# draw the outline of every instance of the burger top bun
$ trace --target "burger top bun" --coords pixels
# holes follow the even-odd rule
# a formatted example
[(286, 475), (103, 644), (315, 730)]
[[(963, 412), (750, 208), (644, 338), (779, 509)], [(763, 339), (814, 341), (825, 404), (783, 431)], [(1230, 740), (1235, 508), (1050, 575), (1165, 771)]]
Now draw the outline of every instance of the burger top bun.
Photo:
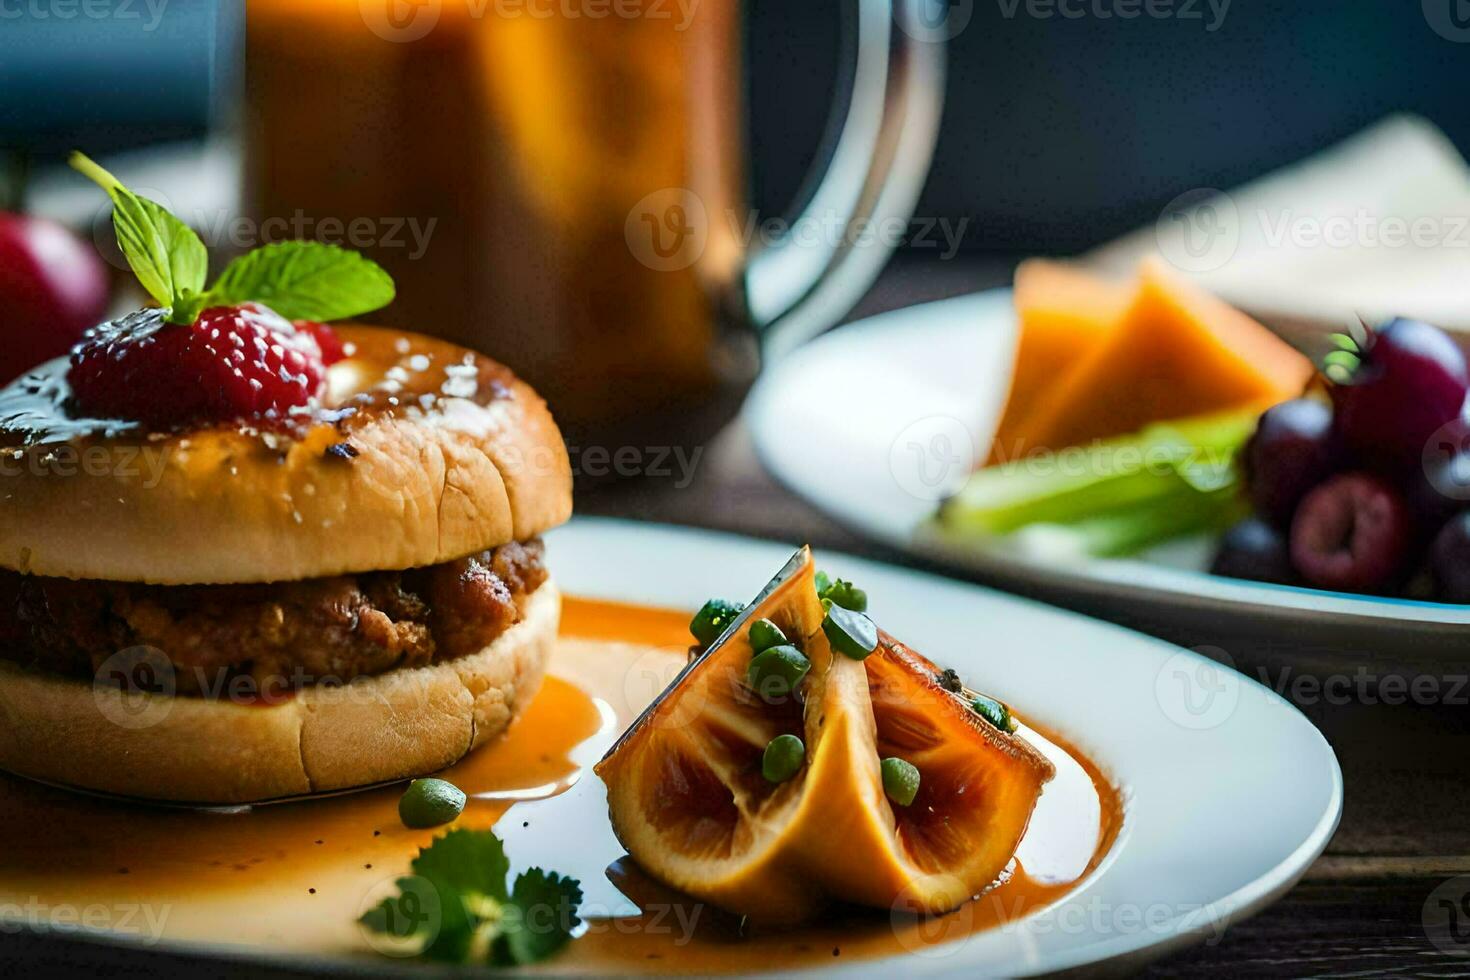
[(351, 356), (331, 366), (324, 406), (280, 420), (152, 434), (124, 421), (74, 419), (67, 409), (66, 361), (52, 361), (0, 393), (0, 568), (44, 576), (173, 585), (271, 582), (430, 565), (537, 535), (564, 522), (571, 513), (571, 469), (562, 437), (543, 400), (502, 365), (462, 347), (415, 334), (354, 326), (337, 329)]

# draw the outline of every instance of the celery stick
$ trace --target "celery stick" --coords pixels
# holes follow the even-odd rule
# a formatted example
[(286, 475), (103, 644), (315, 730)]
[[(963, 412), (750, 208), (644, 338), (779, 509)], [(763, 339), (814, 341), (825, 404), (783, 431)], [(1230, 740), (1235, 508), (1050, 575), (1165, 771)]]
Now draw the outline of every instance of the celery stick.
[(958, 493), (944, 504), (935, 520), (940, 532), (955, 537), (1008, 534), (1032, 525), (1063, 526), (1093, 555), (1115, 555), (1137, 550), (1179, 534), (1221, 525), (1237, 513), (1234, 456), (1255, 428), (1260, 409), (1249, 409), (1153, 424), (1134, 434), (1075, 449), (1024, 459), (976, 471)]
[(1048, 472), (1043, 468), (1049, 464), (1038, 461), (1037, 469), (1027, 472), (1022, 462), (977, 472), (957, 495), (946, 502), (939, 514), (940, 525), (959, 531), (1003, 534), (1033, 523), (1066, 523), (1098, 511), (1145, 502), (1169, 493), (1168, 482), (1182, 482), (1172, 471), (1162, 478), (1143, 470), (1105, 475), (1097, 471), (1081, 474)]
[(1100, 442), (1092, 446), (1026, 458), (977, 471), (941, 509), (938, 523), (953, 530), (1000, 534), (1035, 522), (1066, 523), (1109, 509), (1168, 496), (1180, 480), (1203, 493), (1234, 485), (1233, 454), (1254, 429), (1258, 411), (1252, 409), (1152, 425), (1136, 434)]
[(1232, 488), (1207, 493), (1185, 490), (1161, 499), (1103, 512), (1063, 526), (1077, 535), (1081, 550), (1098, 557), (1117, 557), (1135, 553), (1183, 534), (1223, 529), (1243, 517), (1244, 505)]

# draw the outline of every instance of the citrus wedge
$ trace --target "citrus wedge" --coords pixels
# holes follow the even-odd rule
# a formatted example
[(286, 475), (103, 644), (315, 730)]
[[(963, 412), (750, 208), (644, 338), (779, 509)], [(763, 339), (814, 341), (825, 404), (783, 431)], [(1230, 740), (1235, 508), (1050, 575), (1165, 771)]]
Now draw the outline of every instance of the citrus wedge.
[[(607, 786), (612, 826), (629, 854), (651, 875), (699, 899), (759, 921), (794, 923), (836, 900), (934, 915), (954, 909), (999, 879), (1014, 854), (1053, 766), (1028, 743), (972, 710), (973, 696), (895, 638), (880, 632), (876, 650), (861, 661), (834, 651), (825, 631), (810, 552), (804, 548), (705, 653), (697, 657), (616, 744), (596, 770)], [(751, 678), (750, 626), (763, 618), (775, 624), (811, 665), (793, 691), (775, 690)], [(774, 783), (761, 765), (768, 745), (784, 734), (802, 739), (805, 756), (793, 775)], [(883, 759), (908, 762), (920, 775), (917, 792), (906, 806), (884, 792)]]

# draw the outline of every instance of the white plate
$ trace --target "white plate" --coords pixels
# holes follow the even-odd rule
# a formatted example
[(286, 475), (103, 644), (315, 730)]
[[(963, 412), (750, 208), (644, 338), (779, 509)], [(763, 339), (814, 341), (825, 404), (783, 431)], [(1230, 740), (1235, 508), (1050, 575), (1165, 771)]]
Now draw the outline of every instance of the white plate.
[[(820, 567), (858, 582), (870, 595), (873, 614), (881, 625), (939, 663), (953, 666), (975, 687), (999, 693), (1030, 717), (1069, 737), (1100, 764), (1127, 799), (1124, 828), (1109, 857), (1091, 878), (1059, 903), (1010, 925), (894, 960), (848, 963), (830, 972), (872, 977), (937, 973), (1032, 975), (1115, 961), (1131, 966), (1180, 946), (1209, 939), (1284, 893), (1326, 847), (1341, 814), (1342, 780), (1334, 753), (1319, 733), (1297, 710), (1273, 692), (1198, 655), (1127, 630), (981, 587), (832, 553), (818, 553)], [(724, 535), (615, 521), (579, 520), (549, 536), (550, 560), (564, 589), (571, 594), (693, 609), (710, 596), (752, 597), (782, 565), (795, 547)]]
[(1366, 596), (1241, 581), (1207, 574), (1211, 541), (1183, 540), (1132, 559), (1093, 560), (1022, 553), (1001, 544), (958, 547), (919, 533), (923, 522), (987, 452), (1004, 396), (1015, 330), (1010, 290), (1001, 289), (885, 313), (825, 335), (767, 369), (747, 402), (746, 415), (761, 460), (779, 481), (843, 524), (894, 547), (982, 575), (999, 584), (1037, 590), (1065, 601), (1079, 601), (1087, 608), (1139, 608), (1173, 617), (1241, 616), (1271, 628), (1312, 628), (1318, 641), (1464, 659), (1470, 607)]
[[(1131, 968), (1177, 947), (1208, 940), (1285, 893), (1328, 844), (1343, 806), (1341, 773), (1329, 744), (1298, 711), (1269, 690), (1197, 655), (1118, 627), (976, 586), (832, 553), (821, 553), (821, 567), (858, 582), (869, 592), (875, 619), (921, 652), (956, 669), (974, 686), (1001, 694), (1025, 717), (1061, 733), (1091, 757), (1124, 794), (1123, 829), (1103, 863), (1066, 898), (1031, 915), (947, 945), (926, 946), (895, 959), (837, 962), (816, 972), (880, 979), (919, 974), (1032, 975), (1106, 964), (1114, 971)], [(718, 534), (609, 520), (580, 519), (548, 535), (549, 560), (565, 593), (588, 597), (693, 610), (709, 596), (752, 597), (783, 565), (795, 547)], [(47, 962), (115, 967), (118, 942), (165, 968), (171, 955), (204, 957), (181, 962), (203, 970), (211, 959), (330, 975), (360, 974), (361, 959), (299, 955), (219, 944), (167, 942), (139, 950), (136, 936), (66, 934), (45, 938)], [(580, 850), (617, 854), (619, 850), (604, 819), (553, 834), (519, 831), (506, 845), (517, 861), (560, 861)], [(602, 784), (589, 775), (563, 797), (520, 804), (505, 825), (513, 831), (530, 812), (539, 828), (557, 808), (604, 815), (604, 807), (553, 807), (574, 794), (602, 797)], [(418, 976), (422, 964), (372, 963), (376, 972)], [(588, 877), (589, 895), (606, 888)]]

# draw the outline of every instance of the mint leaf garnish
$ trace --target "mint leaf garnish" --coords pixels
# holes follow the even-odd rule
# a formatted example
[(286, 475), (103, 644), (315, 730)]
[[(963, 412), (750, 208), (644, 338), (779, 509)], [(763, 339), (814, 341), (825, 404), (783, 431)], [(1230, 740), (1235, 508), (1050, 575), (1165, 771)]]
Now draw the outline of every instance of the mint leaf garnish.
[(328, 244), (306, 241), (291, 241), (263, 246), (231, 262), (208, 292), (206, 305), (230, 305), (258, 300), (285, 318), (324, 321), (356, 316), (386, 306), (396, 295), (392, 279), (380, 266), (357, 253)]
[[(400, 939), (422, 938), (421, 957), (445, 962), (466, 963), (481, 959), (496, 965), (519, 965), (537, 962), (554, 954), (569, 942), (581, 922), (577, 912), (583, 896), (578, 881), (534, 868), (518, 876), (513, 888), (507, 889), (508, 862), (501, 842), (492, 832), (455, 829), (435, 839), (428, 848), (422, 849), (410, 866), (416, 877), (398, 879), (399, 892), (363, 914), (358, 922), (365, 928)], [(425, 901), (425, 888), (431, 888), (438, 902)]]
[(204, 287), (208, 263), (207, 249), (194, 231), (160, 205), (127, 189), (116, 177), (78, 151), (69, 158), (73, 167), (103, 188), (114, 202), (114, 226), (120, 248), (143, 287), (166, 310), (169, 323), (190, 324), (207, 307), (259, 302), (287, 319), (325, 322), (359, 315), (381, 308), (393, 300), (396, 291), (392, 279), (380, 266), (355, 252), (319, 242), (303, 241), (280, 242), (258, 248), (232, 261), (208, 291)]
[(173, 311), (177, 300), (190, 293), (198, 293), (203, 289), (208, 261), (206, 248), (194, 231), (160, 205), (127, 189), (109, 172), (81, 153), (75, 151), (70, 158), (70, 165), (103, 188), (114, 203), (113, 223), (120, 248), (143, 287), (159, 304)]

